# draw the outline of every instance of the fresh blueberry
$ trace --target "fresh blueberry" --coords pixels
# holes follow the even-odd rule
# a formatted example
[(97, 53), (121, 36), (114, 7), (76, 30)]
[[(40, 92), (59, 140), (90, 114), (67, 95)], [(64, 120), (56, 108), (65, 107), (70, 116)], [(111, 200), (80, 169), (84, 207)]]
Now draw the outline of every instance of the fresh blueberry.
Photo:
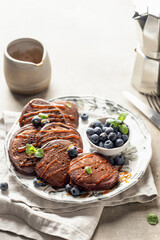
[(106, 120), (105, 125), (106, 127), (110, 127), (111, 123)]
[(122, 136), (120, 132), (117, 132), (116, 135), (117, 139), (121, 139), (121, 135)]
[(96, 134), (92, 134), (94, 135), (91, 135), (89, 139), (90, 139), (90, 140), (93, 144), (97, 144), (99, 140), (99, 136)]
[(102, 129), (100, 127), (96, 127), (94, 128), (95, 134), (100, 135), (102, 133)]
[(98, 121), (93, 122), (92, 125), (93, 128), (98, 127), (102, 128), (103, 126), (101, 122), (97, 120)]
[(78, 150), (76, 146), (71, 146), (70, 148), (69, 146), (68, 153), (71, 159), (74, 158), (76, 158), (78, 155)]
[(69, 184), (66, 184), (65, 189), (68, 193), (69, 193), (72, 187), (71, 184), (67, 183)]
[(41, 122), (41, 127), (42, 127), (46, 124), (51, 122), (47, 119), (42, 119)]
[(114, 157), (114, 164), (117, 165), (123, 165), (124, 163), (124, 159), (123, 155), (118, 155)]
[(74, 186), (76, 187), (72, 187), (70, 191), (72, 196), (79, 196), (80, 194), (80, 189), (79, 191), (78, 187)]
[(124, 143), (128, 141), (128, 135), (122, 134), (122, 138), (124, 142)]
[(116, 139), (115, 143), (115, 147), (121, 147), (124, 143), (125, 142), (121, 139)]
[(103, 149), (104, 145), (104, 144), (101, 140), (99, 143), (99, 147), (102, 147)]
[(105, 148), (109, 149), (113, 148), (113, 142), (111, 140), (107, 140), (106, 142), (105, 140), (104, 147)]
[(105, 132), (107, 135), (112, 132), (114, 132), (114, 129), (111, 127), (107, 127), (107, 130), (106, 128)]
[(100, 134), (99, 139), (100, 141), (104, 142), (108, 139), (107, 138), (106, 132), (105, 134), (104, 132)]
[(88, 127), (86, 131), (87, 135), (90, 136), (94, 134), (95, 132), (93, 128), (89, 127)]
[(35, 187), (39, 187), (47, 185), (46, 184), (42, 179), (38, 178), (34, 178), (33, 181), (34, 188)]
[(83, 113), (81, 114), (81, 118), (83, 121), (87, 121), (89, 116), (87, 115), (89, 114)]
[(108, 140), (111, 140), (112, 142), (116, 140), (116, 133), (112, 132), (110, 132), (108, 136)]
[(117, 133), (119, 128), (117, 127), (113, 127), (115, 133), (116, 132)]
[(103, 126), (102, 129), (103, 132), (106, 132), (106, 129), (109, 127)]
[(8, 189), (8, 183), (6, 182), (2, 182), (0, 185), (1, 192), (2, 191), (7, 191)]
[(32, 120), (33, 125), (36, 126), (40, 126), (41, 124), (41, 118), (37, 116), (34, 116)]

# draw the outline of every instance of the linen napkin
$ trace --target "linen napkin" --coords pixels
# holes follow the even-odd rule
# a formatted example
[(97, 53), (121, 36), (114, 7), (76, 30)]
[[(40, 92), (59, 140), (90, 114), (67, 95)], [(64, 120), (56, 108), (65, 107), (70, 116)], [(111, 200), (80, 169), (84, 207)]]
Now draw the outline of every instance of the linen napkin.
[(149, 166), (145, 174), (139, 182), (131, 188), (115, 197), (108, 200), (104, 200), (97, 203), (83, 205), (59, 203), (43, 199), (30, 192), (18, 184), (10, 172), (9, 172), (3, 150), (5, 137), (10, 128), (19, 115), (19, 113), (11, 112), (3, 112), (0, 117), (0, 182), (5, 181), (9, 182), (9, 190), (6, 192), (0, 192), (0, 228), (1, 230), (13, 232), (19, 235), (22, 235), (32, 239), (48, 240), (53, 239), (53, 236), (65, 239), (84, 240), (89, 240), (93, 234), (98, 223), (104, 207), (114, 206), (131, 202), (146, 202), (151, 201), (157, 197), (157, 190), (155, 186), (154, 181), (150, 167)]

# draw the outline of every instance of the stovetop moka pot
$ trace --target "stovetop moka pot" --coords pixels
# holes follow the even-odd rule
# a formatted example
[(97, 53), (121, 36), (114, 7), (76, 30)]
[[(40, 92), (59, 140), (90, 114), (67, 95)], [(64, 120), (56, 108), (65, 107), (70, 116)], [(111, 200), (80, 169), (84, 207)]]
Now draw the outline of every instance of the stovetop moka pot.
[(140, 92), (146, 93), (150, 92), (154, 90), (160, 95), (160, 85), (159, 87), (160, 81), (160, 3), (152, 0), (152, 2), (148, 1), (141, 1), (137, 4), (135, 13), (133, 17), (136, 20), (137, 28), (138, 46), (136, 50), (136, 57), (134, 69), (132, 79), (132, 83), (136, 88)]

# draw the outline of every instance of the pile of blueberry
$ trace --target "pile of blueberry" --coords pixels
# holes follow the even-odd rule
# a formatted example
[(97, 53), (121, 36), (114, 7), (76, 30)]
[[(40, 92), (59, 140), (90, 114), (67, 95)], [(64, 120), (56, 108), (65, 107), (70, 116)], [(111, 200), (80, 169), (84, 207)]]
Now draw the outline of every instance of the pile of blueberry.
[(91, 127), (88, 127), (86, 131), (88, 137), (91, 142), (96, 145), (103, 148), (110, 149), (120, 147), (125, 143), (128, 141), (129, 134), (129, 130), (127, 134), (124, 134), (121, 132), (119, 127), (114, 127), (111, 123), (106, 120), (105, 124), (103, 124), (98, 120), (91, 124)]

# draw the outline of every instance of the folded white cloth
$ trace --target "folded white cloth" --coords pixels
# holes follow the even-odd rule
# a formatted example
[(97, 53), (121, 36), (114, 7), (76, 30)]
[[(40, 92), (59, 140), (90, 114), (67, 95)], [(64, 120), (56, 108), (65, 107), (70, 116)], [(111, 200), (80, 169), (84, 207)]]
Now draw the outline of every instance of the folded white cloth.
[(155, 186), (154, 181), (150, 167), (149, 166), (144, 176), (138, 183), (128, 190), (109, 200), (100, 201), (97, 203), (83, 205), (59, 203), (43, 199), (30, 192), (18, 184), (12, 175), (8, 170), (3, 150), (4, 145), (4, 141), (6, 134), (15, 120), (19, 115), (19, 113), (11, 112), (5, 112), (1, 114), (0, 123), (0, 160), (0, 182), (5, 181), (9, 182), (9, 191), (0, 193), (0, 228), (1, 230), (13, 232), (19, 235), (27, 236), (29, 238), (42, 240), (46, 239), (50, 240), (55, 236), (66, 239), (83, 240), (89, 240), (93, 234), (101, 216), (104, 206), (112, 206), (134, 202), (146, 202), (151, 201), (157, 197), (157, 190)]

